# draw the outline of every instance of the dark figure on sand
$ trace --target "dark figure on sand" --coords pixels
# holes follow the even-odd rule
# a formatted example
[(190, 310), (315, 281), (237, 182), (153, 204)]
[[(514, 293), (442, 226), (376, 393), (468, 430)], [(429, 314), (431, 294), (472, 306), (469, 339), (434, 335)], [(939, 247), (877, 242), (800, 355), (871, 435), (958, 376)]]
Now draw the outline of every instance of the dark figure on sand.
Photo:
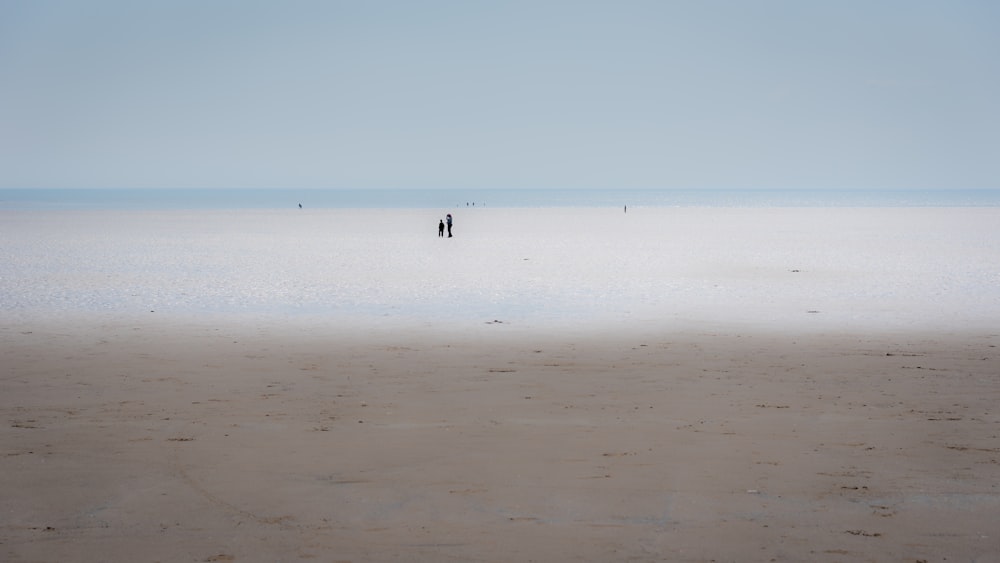
[(439, 222), (438, 235), (439, 237), (443, 237), (444, 235), (445, 224), (444, 224), (443, 220)]
[(451, 214), (447, 214), (446, 219), (447, 223), (448, 237), (451, 238), (452, 236), (452, 222), (453, 224), (452, 216)]

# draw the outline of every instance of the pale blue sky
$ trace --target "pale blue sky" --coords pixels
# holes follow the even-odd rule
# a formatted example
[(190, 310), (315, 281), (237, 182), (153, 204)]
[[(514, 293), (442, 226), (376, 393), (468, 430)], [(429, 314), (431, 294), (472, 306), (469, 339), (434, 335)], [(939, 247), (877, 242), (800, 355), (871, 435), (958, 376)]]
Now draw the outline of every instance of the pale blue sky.
[(1000, 188), (1000, 3), (992, 0), (668, 1), (489, 1), (0, 0), (0, 187), (637, 188)]

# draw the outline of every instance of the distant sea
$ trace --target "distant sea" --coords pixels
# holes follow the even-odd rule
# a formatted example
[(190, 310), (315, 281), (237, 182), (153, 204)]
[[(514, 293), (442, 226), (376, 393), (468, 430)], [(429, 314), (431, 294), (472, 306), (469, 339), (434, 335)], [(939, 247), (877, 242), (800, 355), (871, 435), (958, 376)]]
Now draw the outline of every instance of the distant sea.
[(725, 190), (543, 189), (468, 189), (233, 189), (0, 189), (0, 210), (60, 210), (81, 209), (104, 210), (154, 210), (163, 209), (186, 210), (235, 209), (328, 208), (338, 209), (493, 207), (499, 208), (590, 207), (953, 207), (1000, 207), (1000, 189), (896, 190), (764, 190), (742, 189)]

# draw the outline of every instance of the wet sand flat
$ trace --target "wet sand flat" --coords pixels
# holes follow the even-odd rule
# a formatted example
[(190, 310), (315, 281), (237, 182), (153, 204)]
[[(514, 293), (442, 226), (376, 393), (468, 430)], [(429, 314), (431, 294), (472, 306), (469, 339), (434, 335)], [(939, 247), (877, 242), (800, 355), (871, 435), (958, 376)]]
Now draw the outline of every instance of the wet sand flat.
[(2, 327), (2, 381), (0, 558), (9, 561), (717, 561), (988, 561), (1000, 556), (1000, 416), (995, 408), (1000, 398), (1000, 334), (985, 332), (934, 334), (929, 332), (807, 333), (736, 329), (543, 331), (492, 322), (432, 333), (408, 327), (352, 327), (329, 323), (231, 322), (204, 316), (197, 321), (152, 317), (103, 324), (23, 322)]

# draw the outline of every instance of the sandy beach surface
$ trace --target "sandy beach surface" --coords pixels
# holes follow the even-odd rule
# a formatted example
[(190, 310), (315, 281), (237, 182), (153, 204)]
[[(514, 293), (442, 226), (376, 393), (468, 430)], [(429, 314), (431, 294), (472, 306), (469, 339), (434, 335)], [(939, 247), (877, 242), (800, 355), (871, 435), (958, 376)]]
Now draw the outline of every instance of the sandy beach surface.
[(434, 333), (378, 328), (355, 330), (318, 321), (228, 323), (155, 318), (97, 325), (33, 323), (3, 326), (2, 456), (0, 558), (9, 561), (992, 561), (1000, 557), (1000, 416), (997, 412), (1000, 333), (797, 334), (788, 332), (699, 330), (543, 333), (494, 322)]
[(13, 562), (210, 561), (595, 561), (1000, 561), (1000, 208), (956, 209), (628, 209), (456, 211), (456, 237), (437, 239), (439, 213), (423, 211), (0, 212), (0, 560)]

